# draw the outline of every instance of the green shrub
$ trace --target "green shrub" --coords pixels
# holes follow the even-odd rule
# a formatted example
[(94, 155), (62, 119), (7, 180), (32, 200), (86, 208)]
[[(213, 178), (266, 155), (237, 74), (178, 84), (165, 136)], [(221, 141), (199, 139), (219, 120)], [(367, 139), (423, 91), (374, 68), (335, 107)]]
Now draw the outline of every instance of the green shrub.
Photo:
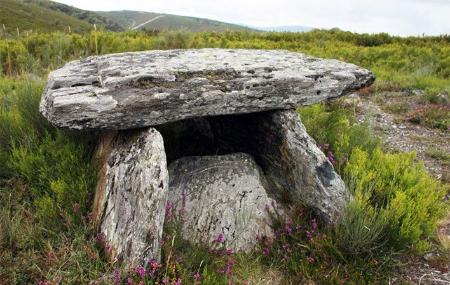
[(96, 172), (91, 162), (91, 154), (94, 136), (78, 133), (63, 131), (54, 128), (39, 113), (39, 101), (43, 88), (42, 82), (27, 78), (5, 79), (0, 80), (0, 154), (1, 164), (0, 177), (9, 178), (14, 177), (22, 179), (27, 184), (41, 218), (53, 223), (58, 224), (57, 216), (64, 212), (76, 217), (74, 210), (85, 214), (88, 210), (89, 193), (94, 189)]
[(337, 163), (338, 169), (347, 159), (354, 148), (359, 147), (370, 152), (379, 144), (379, 140), (372, 135), (370, 130), (366, 124), (357, 124), (351, 112), (343, 108), (338, 104), (333, 105), (317, 104), (311, 106), (300, 108), (298, 110), (301, 116), (302, 121), (309, 133), (316, 141), (321, 146), (327, 145), (325, 152), (331, 151), (337, 159)]
[[(354, 194), (361, 207), (369, 214), (375, 213), (387, 221), (384, 231), (384, 239), (386, 243), (396, 249), (403, 249), (411, 245), (420, 251), (427, 248), (427, 238), (434, 234), (438, 221), (447, 214), (447, 206), (443, 200), (445, 192), (441, 185), (427, 174), (422, 163), (415, 163), (415, 153), (384, 153), (379, 147), (370, 154), (360, 149), (354, 150), (344, 170), (345, 177), (354, 181)], [(364, 197), (363, 200), (357, 197)]]

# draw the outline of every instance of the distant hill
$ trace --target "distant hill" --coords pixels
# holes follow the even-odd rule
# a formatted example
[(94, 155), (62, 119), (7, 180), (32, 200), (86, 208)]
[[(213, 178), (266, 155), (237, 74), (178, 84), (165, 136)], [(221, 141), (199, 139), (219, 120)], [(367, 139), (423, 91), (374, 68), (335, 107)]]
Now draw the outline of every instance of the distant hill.
[(88, 22), (78, 19), (60, 11), (57, 11), (44, 6), (40, 5), (35, 1), (2, 0), (1, 0), (0, 1), (0, 29), (6, 28), (7, 33), (16, 33), (17, 28), (23, 32), (29, 30), (44, 32), (55, 31), (68, 31), (70, 25), (71, 31), (81, 33), (89, 31), (92, 27)]
[(25, 0), (28, 2), (35, 3), (41, 6), (57, 11), (61, 12), (78, 19), (89, 23), (92, 25), (96, 24), (99, 27), (103, 27), (108, 30), (113, 31), (122, 31), (123, 27), (114, 21), (113, 21), (94, 12), (80, 9), (75, 7), (60, 3), (52, 1), (46, 0)]
[(313, 30), (314, 28), (306, 26), (300, 26), (295, 25), (291, 26), (284, 26), (266, 27), (258, 27), (257, 29), (264, 31), (279, 32), (307, 32)]
[(121, 11), (107, 11), (109, 12), (99, 11), (96, 13), (117, 23), (126, 29), (132, 29), (137, 27), (141, 29), (152, 30), (179, 30), (183, 29), (195, 32), (212, 31), (242, 31), (246, 30), (249, 31), (254, 29), (238, 25), (208, 19), (174, 15), (148, 12), (132, 11), (125, 10)]

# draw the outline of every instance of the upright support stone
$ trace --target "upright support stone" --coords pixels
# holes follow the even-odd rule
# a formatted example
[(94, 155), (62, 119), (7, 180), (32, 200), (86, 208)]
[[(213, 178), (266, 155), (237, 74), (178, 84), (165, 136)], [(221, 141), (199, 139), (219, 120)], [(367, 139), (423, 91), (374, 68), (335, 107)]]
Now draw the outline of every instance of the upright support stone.
[(315, 209), (326, 220), (332, 223), (339, 217), (348, 201), (349, 195), (344, 183), (340, 177), (335, 171), (331, 163), (309, 135), (301, 121), (298, 113), (294, 110), (272, 112), (269, 116), (263, 117), (260, 123), (260, 132), (266, 132), (271, 135), (261, 137), (265, 140), (260, 142), (261, 156), (264, 156), (263, 162), (268, 180), (273, 182), (274, 187), (287, 190), (298, 200)]
[(108, 134), (102, 138), (100, 152), (104, 159), (96, 194), (93, 213), (98, 220), (100, 232), (105, 236), (105, 240), (111, 248), (111, 257), (123, 260), (128, 266), (135, 266), (146, 263), (152, 259), (160, 259), (160, 244), (165, 214), (165, 205), (167, 200), (168, 180), (168, 173), (162, 136), (153, 128), (143, 130), (121, 131), (115, 135)]

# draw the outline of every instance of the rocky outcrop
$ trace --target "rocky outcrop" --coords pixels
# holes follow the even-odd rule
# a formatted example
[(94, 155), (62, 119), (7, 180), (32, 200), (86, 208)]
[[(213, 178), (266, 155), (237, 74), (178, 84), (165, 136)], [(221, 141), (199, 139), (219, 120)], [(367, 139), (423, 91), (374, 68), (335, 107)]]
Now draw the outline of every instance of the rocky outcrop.
[[(169, 203), (181, 216), (183, 235), (186, 239), (209, 245), (219, 245), (216, 239), (223, 237), (223, 241), (227, 247), (235, 250), (248, 251), (254, 248), (257, 236), (274, 236), (271, 227), (271, 216), (277, 213), (281, 215), (283, 211), (276, 201), (269, 197), (267, 181), (258, 166), (250, 155), (241, 153), (218, 156), (205, 156), (183, 157), (170, 164), (169, 169), (170, 182), (169, 191)], [(223, 243), (219, 239), (220, 247)]]
[(111, 251), (111, 257), (122, 260), (131, 266), (145, 264), (153, 258), (159, 260), (160, 256), (160, 244), (165, 214), (165, 205), (167, 200), (168, 182), (168, 173), (162, 137), (154, 128), (144, 130), (130, 131), (123, 131), (117, 134), (103, 135), (104, 142), (100, 151), (101, 155), (105, 158), (103, 169), (97, 190), (94, 209), (99, 225), (99, 230), (104, 236), (107, 244)]
[[(40, 106), (41, 113), (56, 126), (77, 129), (96, 129), (102, 131), (97, 150), (100, 163), (99, 179), (94, 202), (93, 215), (111, 251), (111, 257), (123, 260), (130, 266), (135, 266), (160, 257), (160, 243), (165, 217), (166, 200), (184, 213), (182, 221), (183, 237), (197, 243), (213, 243), (218, 238), (234, 249), (248, 251), (254, 246), (256, 235), (272, 236), (271, 221), (265, 206), (282, 213), (285, 203), (299, 202), (309, 206), (326, 222), (334, 223), (347, 203), (349, 195), (342, 180), (334, 170), (332, 165), (307, 133), (295, 109), (298, 105), (308, 105), (344, 95), (372, 83), (375, 77), (371, 72), (351, 64), (329, 59), (320, 59), (282, 50), (261, 50), (198, 49), (184, 50), (151, 51), (95, 56), (71, 62), (51, 73)], [(167, 167), (167, 160), (170, 164), (170, 176)]]
[(353, 65), (335, 60), (314, 58), (302, 54), (280, 50), (262, 50), (198, 49), (187, 50), (150, 51), (96, 56), (71, 62), (49, 75), (47, 88), (42, 99), (40, 108), (43, 115), (56, 126), (78, 129), (94, 128), (111, 129), (126, 129), (157, 125), (188, 118), (217, 115), (250, 113), (276, 109), (292, 109), (299, 105), (309, 105), (331, 98), (337, 97), (372, 83), (375, 77), (371, 72)]

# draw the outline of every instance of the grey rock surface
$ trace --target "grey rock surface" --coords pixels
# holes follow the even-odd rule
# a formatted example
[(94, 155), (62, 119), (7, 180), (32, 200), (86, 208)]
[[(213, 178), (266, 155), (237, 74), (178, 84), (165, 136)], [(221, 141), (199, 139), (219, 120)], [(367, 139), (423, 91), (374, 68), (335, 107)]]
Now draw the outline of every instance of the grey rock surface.
[(291, 109), (298, 105), (310, 105), (329, 98), (334, 98), (371, 84), (375, 76), (369, 71), (352, 64), (330, 59), (320, 59), (297, 53), (282, 50), (206, 49), (151, 51), (95, 56), (71, 62), (49, 74), (47, 86), (40, 107), (41, 113), (56, 126), (78, 129), (92, 128), (115, 129), (125, 129), (157, 125), (188, 118), (216, 115), (249, 113), (277, 109)]
[(105, 160), (105, 165), (100, 177), (94, 204), (94, 212), (98, 220), (100, 232), (105, 236), (107, 244), (111, 247), (111, 258), (122, 260), (128, 265), (132, 267), (145, 264), (153, 258), (159, 260), (160, 256), (160, 245), (165, 215), (165, 205), (167, 201), (168, 185), (168, 173), (162, 136), (153, 127), (145, 130), (123, 131), (110, 135), (105, 140), (102, 149)]
[(333, 166), (311, 137), (307, 133), (298, 113), (294, 110), (280, 110), (236, 116), (222, 116), (208, 118), (214, 133), (214, 140), (218, 149), (217, 153), (243, 152), (251, 154), (264, 171), (271, 188), (280, 199), (288, 192), (291, 199), (295, 201), (300, 201), (313, 208), (326, 222), (333, 223), (341, 213), (349, 198), (349, 194), (342, 179), (334, 170)]
[(226, 246), (235, 250), (248, 251), (254, 248), (257, 236), (273, 236), (270, 213), (282, 214), (281, 206), (276, 203), (267, 193), (267, 183), (259, 168), (250, 155), (241, 153), (218, 156), (197, 156), (180, 158), (169, 165), (170, 180), (169, 201), (181, 216), (183, 233), (183, 237), (194, 242), (206, 244), (213, 247), (220, 245), (215, 241), (222, 233)]
[(335, 222), (342, 212), (348, 201), (350, 195), (341, 177), (335, 172), (332, 164), (308, 134), (297, 112), (293, 111), (275, 111), (269, 116), (263, 118), (260, 131), (271, 133), (274, 137), (266, 136), (260, 147), (264, 156), (265, 168), (268, 180), (273, 182), (274, 187), (287, 190), (298, 200), (315, 209), (322, 218), (330, 223)]

